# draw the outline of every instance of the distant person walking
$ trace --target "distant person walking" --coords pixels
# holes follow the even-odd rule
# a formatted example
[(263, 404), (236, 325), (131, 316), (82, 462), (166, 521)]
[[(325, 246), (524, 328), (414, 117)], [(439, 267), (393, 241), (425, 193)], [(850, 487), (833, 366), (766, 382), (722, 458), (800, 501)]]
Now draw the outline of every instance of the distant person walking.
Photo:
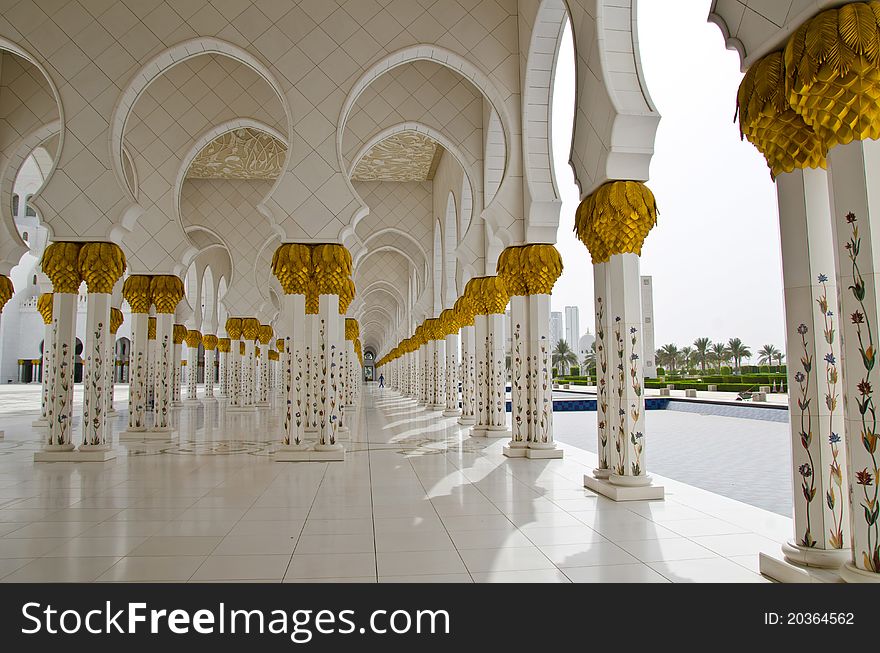
[(383, 388), (385, 387), (384, 380), (384, 375), (382, 374), (380, 374), (379, 381), (379, 388)]

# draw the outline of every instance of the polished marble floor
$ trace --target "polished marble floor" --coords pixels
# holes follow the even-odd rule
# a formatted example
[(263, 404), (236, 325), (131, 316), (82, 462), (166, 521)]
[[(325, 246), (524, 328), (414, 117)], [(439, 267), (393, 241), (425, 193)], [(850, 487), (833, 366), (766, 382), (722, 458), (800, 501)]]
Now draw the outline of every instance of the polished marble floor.
[[(0, 581), (347, 582), (767, 582), (757, 572), (759, 551), (780, 556), (780, 543), (789, 537), (792, 520), (676, 481), (655, 477), (667, 490), (666, 502), (613, 503), (582, 488), (582, 476), (595, 466), (595, 454), (566, 444), (564, 460), (508, 460), (501, 455), (502, 440), (470, 439), (454, 420), (423, 410), (392, 392), (368, 387), (352, 419), (345, 463), (275, 463), (271, 456), (280, 423), (270, 409), (249, 416), (229, 415), (215, 402), (186, 406), (176, 411), (178, 433), (171, 442), (117, 444), (118, 458), (109, 464), (32, 463), (41, 435), (30, 427), (33, 411), (8, 409), (7, 394), (0, 393), (0, 427), (7, 435), (0, 443)], [(122, 429), (126, 414), (121, 410), (114, 427)]]

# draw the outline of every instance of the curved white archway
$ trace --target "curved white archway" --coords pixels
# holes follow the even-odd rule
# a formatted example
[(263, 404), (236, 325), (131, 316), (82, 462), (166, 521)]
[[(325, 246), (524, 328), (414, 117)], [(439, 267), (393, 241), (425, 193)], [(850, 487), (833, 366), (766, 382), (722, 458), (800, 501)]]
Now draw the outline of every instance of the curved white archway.
[[(124, 173), (122, 149), (127, 121), (140, 96), (153, 81), (178, 64), (197, 56), (214, 54), (228, 57), (248, 67), (265, 80), (276, 94), (287, 118), (288, 134), (292, 134), (294, 123), (291, 109), (281, 86), (267, 67), (249, 52), (231, 43), (211, 37), (201, 37), (179, 43), (156, 55), (143, 65), (120, 95), (112, 113), (110, 125), (110, 141), (112, 166), (121, 188), (128, 194), (130, 201), (136, 203), (137, 199), (128, 191)], [(273, 193), (283, 176), (283, 170), (269, 194)], [(289, 151), (285, 163), (285, 170), (289, 161)]]

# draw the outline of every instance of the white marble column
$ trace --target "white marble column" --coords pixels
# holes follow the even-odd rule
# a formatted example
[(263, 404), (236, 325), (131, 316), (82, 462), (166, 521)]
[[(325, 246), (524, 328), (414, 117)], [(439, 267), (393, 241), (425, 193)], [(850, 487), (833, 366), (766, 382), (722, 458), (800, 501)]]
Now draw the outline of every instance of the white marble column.
[(105, 396), (106, 402), (106, 414), (108, 418), (117, 416), (118, 412), (115, 408), (115, 388), (118, 374), (116, 356), (116, 342), (118, 330), (123, 323), (124, 319), (122, 312), (118, 307), (111, 307), (110, 328), (110, 336), (107, 341), (105, 358), (106, 358), (105, 370), (107, 391)]
[(205, 353), (205, 398), (209, 400), (214, 399), (215, 377), (215, 365), (216, 349), (218, 340), (216, 335), (210, 334), (206, 334), (203, 338), (203, 345)]
[[(306, 393), (305, 432), (314, 435), (318, 435), (318, 417), (319, 401), (318, 397), (319, 381), (319, 370), (318, 363), (320, 348), (320, 321), (317, 315), (307, 312), (305, 321), (307, 336), (305, 351)], [(310, 304), (307, 296), (306, 304)]]
[(182, 406), (182, 394), (181, 390), (182, 384), (182, 372), (183, 364), (182, 351), (188, 331), (186, 327), (180, 324), (174, 324), (172, 332), (174, 348), (173, 355), (174, 377), (172, 388), (172, 406), (177, 407)]
[(187, 351), (187, 402), (198, 402), (198, 370), (199, 348), (202, 338), (202, 334), (196, 330), (188, 330), (186, 339)]
[[(848, 582), (880, 582), (880, 471), (878, 444), (880, 438), (876, 394), (880, 388), (880, 368), (876, 365), (878, 344), (880, 340), (880, 288), (877, 281), (878, 269), (877, 258), (880, 253), (880, 141), (864, 140), (836, 146), (830, 150), (828, 157), (831, 183), (833, 230), (841, 313), (840, 330), (843, 372), (844, 419), (848, 453), (847, 478), (851, 491), (851, 559), (841, 567), (841, 577)], [(828, 465), (833, 459), (833, 453), (823, 460)]]
[(154, 395), (154, 409), (155, 421), (152, 430), (158, 433), (170, 433), (172, 429), (171, 419), (172, 389), (175, 377), (173, 355), (173, 312), (157, 312), (156, 321), (156, 357)]
[[(86, 325), (86, 340), (84, 345), (85, 363), (83, 373), (83, 404), (82, 437), (79, 451), (109, 454), (112, 437), (108, 439), (106, 410), (107, 406), (105, 394), (107, 390), (107, 342), (109, 338), (111, 296), (109, 292), (89, 292), (87, 304)], [(101, 456), (102, 460), (108, 460), (107, 456)]]
[[(260, 350), (260, 364), (259, 387), (259, 393), (257, 405), (261, 407), (269, 407), (269, 352), (271, 348), (271, 344), (272, 333), (271, 328), (266, 325), (261, 325)], [(270, 329), (266, 332), (262, 332), (263, 329)]]
[[(837, 569), (850, 558), (847, 496), (844, 431), (843, 380), (838, 369), (840, 351), (833, 237), (828, 173), (821, 169), (797, 170), (777, 176), (785, 303), (789, 399), (794, 497), (794, 540), (782, 546), (784, 558), (792, 564)], [(776, 559), (761, 555), (762, 573), (781, 580)]]
[(242, 322), (240, 318), (229, 318), (226, 323), (226, 330), (230, 340), (229, 351), (227, 356), (228, 364), (226, 377), (227, 389), (227, 394), (229, 401), (228, 412), (240, 412), (242, 407), (241, 388), (241, 366), (240, 341)]
[(317, 368), (318, 426), (318, 441), (315, 446), (315, 450), (321, 452), (341, 452), (344, 447), (337, 441), (338, 417), (339, 357), (344, 335), (340, 327), (339, 314), (339, 296), (335, 294), (320, 294), (319, 299), (319, 312), (317, 319), (320, 341), (319, 351), (313, 358)]
[(658, 499), (663, 497), (663, 488), (652, 484), (652, 478), (646, 474), (645, 406), (642, 349), (641, 285), (639, 257), (636, 253), (612, 254), (607, 264), (609, 287), (608, 309), (610, 320), (610, 367), (613, 372), (610, 393), (610, 427), (609, 440), (611, 473), (606, 481), (585, 477), (585, 483), (590, 489), (605, 494), (614, 500)]
[(611, 365), (609, 335), (611, 331), (608, 307), (608, 263), (594, 263), (594, 298), (596, 339), (595, 344), (597, 387), (597, 414), (598, 452), (599, 464), (592, 474), (598, 479), (608, 479), (611, 474), (610, 460), (611, 456), (611, 391), (613, 370), (617, 369)]
[(155, 391), (157, 361), (156, 332), (156, 316), (150, 316), (148, 322), (147, 361), (147, 374), (146, 403), (148, 412), (154, 416), (156, 402)]
[(217, 348), (219, 360), (219, 376), (218, 380), (219, 398), (228, 399), (228, 386), (230, 339), (225, 337), (218, 339), (218, 346)]
[(72, 451), (74, 447), (71, 429), (72, 419), (73, 383), (76, 316), (78, 305), (78, 294), (71, 292), (59, 292), (57, 286), (53, 293), (53, 324), (51, 360), (53, 364), (50, 381), (48, 417), (48, 436), (44, 449), (48, 453)]
[(285, 428), (283, 441), (286, 447), (305, 448), (304, 439), (308, 413), (307, 378), (308, 370), (306, 355), (307, 343), (311, 337), (305, 313), (305, 294), (286, 294), (284, 298), (284, 309), (285, 321), (284, 330), (286, 334), (282, 359), (286, 365), (282, 375), (286, 405)]
[(52, 365), (51, 359), (53, 323), (52, 312), (52, 293), (43, 293), (38, 300), (37, 309), (44, 321), (44, 332), (41, 370), (42, 374), (41, 387), (41, 416), (32, 423), (32, 427), (48, 427), (47, 408), (49, 403), (48, 398)]
[(138, 312), (132, 307), (131, 343), (129, 381), (129, 419), (127, 432), (119, 437), (130, 434), (140, 437), (147, 429), (146, 417), (148, 370), (148, 334), (149, 316), (147, 312)]
[(504, 455), (510, 457), (525, 457), (528, 446), (530, 426), (532, 419), (529, 397), (531, 384), (530, 341), (529, 298), (524, 294), (515, 294), (510, 298), (511, 324), (511, 440), (503, 449)]
[[(461, 416), (461, 411), (459, 407), (458, 375), (459, 367), (459, 332), (446, 334), (445, 341), (446, 360), (445, 363), (445, 409), (443, 413), (445, 417)], [(456, 319), (451, 317), (450, 320)]]
[(488, 348), (487, 357), (488, 382), (487, 427), (485, 433), (486, 437), (506, 437), (511, 433), (506, 423), (506, 376), (504, 326), (505, 316), (503, 310), (499, 313), (492, 313), (487, 316)]
[(555, 443), (553, 429), (552, 362), (549, 327), (551, 302), (551, 294), (540, 293), (528, 295), (529, 343), (529, 371), (526, 378), (530, 384), (529, 390), (530, 420), (528, 439), (528, 458), (563, 458), (563, 452)]
[(445, 334), (438, 321), (433, 334), (433, 356), (431, 373), (433, 380), (433, 392), (431, 409), (444, 411), (446, 407), (446, 391), (445, 386), (446, 374), (445, 370), (446, 360), (446, 347)]
[(474, 350), (475, 368), (474, 403), (474, 410), (475, 424), (470, 434), (475, 437), (485, 437), (489, 421), (489, 369), (490, 365), (488, 354), (490, 346), (487, 315), (478, 313), (474, 317), (474, 336), (475, 346)]
[(471, 323), (463, 324), (460, 330), (461, 350), (460, 368), (462, 412), (459, 422), (462, 425), (467, 426), (476, 424), (475, 409), (475, 374), (476, 370), (475, 351), (475, 330), (473, 317), (468, 315), (464, 318)]
[[(423, 398), (426, 408), (430, 409), (434, 409), (434, 402), (436, 383), (436, 377), (434, 376), (436, 356), (436, 342), (430, 334), (425, 334), (428, 339), (424, 346), (423, 353), (423, 377), (425, 380)], [(429, 330), (427, 326), (425, 330)]]

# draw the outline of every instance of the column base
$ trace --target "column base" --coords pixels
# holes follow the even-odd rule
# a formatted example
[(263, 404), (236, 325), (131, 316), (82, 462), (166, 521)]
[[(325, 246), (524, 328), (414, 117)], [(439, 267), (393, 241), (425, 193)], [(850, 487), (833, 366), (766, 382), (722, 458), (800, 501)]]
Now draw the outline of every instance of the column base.
[(166, 431), (149, 430), (137, 431), (126, 430), (119, 433), (119, 441), (162, 440), (171, 440), (172, 434), (170, 429)]
[(78, 450), (69, 450), (65, 451), (61, 450), (55, 451), (44, 450), (34, 454), (34, 462), (106, 462), (116, 459), (117, 455), (110, 445), (81, 445)]
[(603, 480), (607, 480), (611, 475), (611, 470), (606, 468), (595, 468), (593, 471), (593, 476), (597, 479)]
[(181, 400), (175, 400), (171, 402), (171, 407), (175, 408), (179, 408), (184, 406), (184, 402)]
[(852, 559), (850, 549), (824, 549), (808, 548), (789, 542), (782, 545), (782, 552), (787, 562), (803, 567), (808, 567), (837, 570), (844, 564)]
[(503, 455), (509, 458), (526, 458), (528, 450), (526, 442), (517, 442), (511, 441), (503, 447), (502, 451)]
[(493, 426), (482, 427), (482, 435), (479, 437), (494, 438), (492, 439), (510, 437), (511, 435), (511, 430), (505, 427)]
[[(648, 484), (636, 485), (622, 485), (616, 484), (610, 479), (598, 479), (591, 476), (584, 475), (584, 487), (596, 493), (615, 501), (658, 500), (664, 500), (664, 487), (651, 485), (649, 476), (642, 478), (648, 478)], [(612, 475), (612, 478), (626, 478)]]
[(444, 411), (445, 409), (445, 403), (441, 403), (443, 404), (432, 404), (428, 405), (428, 409), (436, 411)]
[(119, 411), (115, 409), (110, 409), (106, 414), (107, 417), (114, 417), (119, 415)]
[[(841, 575), (837, 569), (809, 566), (792, 562), (788, 557), (780, 558), (764, 553), (759, 553), (759, 569), (761, 574), (778, 582), (783, 583), (834, 583), (841, 582)], [(783, 545), (783, 550), (789, 545)]]
[(181, 403), (184, 405), (190, 407), (201, 405), (201, 401), (200, 400), (196, 398), (197, 399), (188, 399)]
[(461, 411), (458, 409), (445, 409), (442, 414), (443, 417), (457, 417), (461, 415)]
[(526, 457), (530, 459), (562, 459), (564, 455), (563, 449), (559, 448), (554, 444), (545, 445), (535, 444), (530, 444), (527, 450)]
[(35, 420), (30, 425), (35, 428), (48, 428), (49, 423), (47, 418), (42, 417)]
[(256, 407), (252, 405), (250, 406), (227, 406), (227, 413), (252, 413), (256, 411)]
[(255, 407), (260, 408), (266, 408), (270, 407), (270, 403), (269, 401), (265, 401), (263, 402), (258, 402), (255, 406)]
[(274, 453), (274, 459), (279, 462), (343, 462), (346, 454), (343, 446), (338, 444), (334, 445), (310, 445), (304, 443), (300, 445), (283, 445)]
[(848, 561), (841, 567), (839, 571), (841, 579), (847, 583), (876, 583), (880, 582), (880, 574), (870, 572), (857, 568), (853, 563)]
[(476, 424), (475, 418), (471, 416), (466, 417), (462, 416), (458, 421), (459, 424), (463, 426), (472, 426)]

